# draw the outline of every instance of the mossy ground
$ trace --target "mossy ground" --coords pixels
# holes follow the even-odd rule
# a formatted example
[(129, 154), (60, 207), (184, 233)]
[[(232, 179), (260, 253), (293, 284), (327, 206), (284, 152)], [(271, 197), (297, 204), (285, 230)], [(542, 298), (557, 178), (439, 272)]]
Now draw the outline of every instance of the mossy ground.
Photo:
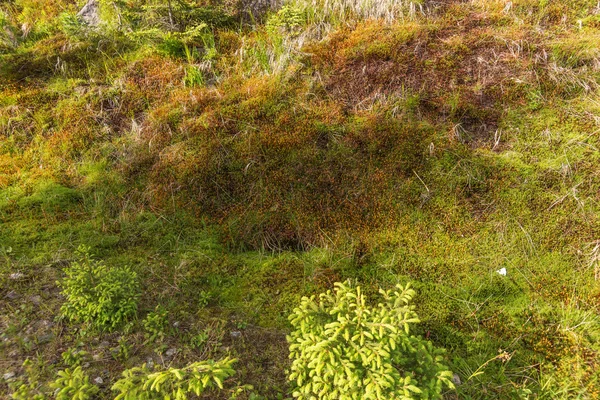
[[(415, 285), (421, 334), (447, 350), (449, 364), (462, 381), (447, 399), (600, 399), (600, 176), (600, 94), (600, 12), (595, 1), (521, 1), (447, 2), (427, 15), (393, 21), (355, 21), (339, 26), (324, 38), (314, 38), (288, 55), (280, 37), (259, 25), (212, 25), (216, 54), (200, 85), (190, 87), (185, 78), (188, 67), (201, 65), (171, 48), (128, 39), (115, 30), (74, 39), (48, 22), (63, 10), (77, 10), (73, 2), (52, 2), (36, 18), (47, 24), (14, 49), (0, 50), (0, 278), (1, 369), (17, 375), (0, 382), (0, 391), (8, 395), (16, 379), (24, 380), (22, 362), (32, 358), (41, 388), (65, 365), (61, 353), (77, 347), (89, 353), (83, 364), (91, 377), (103, 377), (102, 395), (108, 399), (111, 385), (123, 369), (149, 361), (173, 365), (230, 354), (239, 359), (235, 381), (253, 385), (256, 398), (287, 398), (287, 316), (301, 297), (331, 289), (334, 282), (354, 278), (369, 292), (410, 281)], [(131, 265), (144, 280), (138, 318), (114, 333), (102, 332), (58, 319), (62, 299), (56, 284), (80, 244), (91, 246), (94, 256), (110, 265)], [(147, 343), (142, 320), (159, 305), (168, 310), (169, 327), (162, 342)], [(26, 12), (22, 22), (42, 24)], [(200, 346), (195, 338), (204, 331), (208, 336)], [(506, 267), (506, 277), (495, 272)]]

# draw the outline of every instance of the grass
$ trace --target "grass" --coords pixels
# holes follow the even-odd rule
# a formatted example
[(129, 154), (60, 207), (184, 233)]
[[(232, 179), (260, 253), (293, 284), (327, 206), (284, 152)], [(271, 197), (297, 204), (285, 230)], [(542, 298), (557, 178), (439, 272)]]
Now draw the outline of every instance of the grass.
[[(201, 15), (208, 28), (201, 37), (177, 36), (173, 47), (187, 52), (164, 53), (161, 39), (125, 34), (114, 27), (86, 36), (70, 37), (51, 21), (63, 11), (73, 11), (73, 4), (54, 1), (34, 20), (29, 1), (5, 9), (10, 30), (29, 22), (32, 34), (0, 52), (0, 140), (0, 309), (2, 369), (15, 375), (0, 379), (0, 394), (8, 396), (23, 381), (46, 393), (58, 370), (72, 368), (74, 349), (87, 352), (81, 363), (91, 380), (102, 377), (100, 398), (110, 398), (110, 388), (123, 370), (149, 362), (177, 368), (199, 360), (230, 355), (240, 360), (229, 388), (239, 383), (254, 385), (254, 398), (287, 398), (287, 317), (303, 295), (317, 294), (348, 278), (358, 282), (368, 293), (411, 281), (417, 293), (418, 332), (447, 350), (449, 365), (461, 382), (447, 399), (596, 399), (599, 395), (600, 330), (598, 160), (600, 105), (598, 94), (597, 2), (579, 0), (572, 3), (523, 1), (449, 2), (441, 7), (395, 2), (379, 2), (311, 3), (300, 24), (250, 22), (223, 8), (217, 13), (190, 13), (189, 26)], [(57, 284), (81, 243), (110, 266), (131, 266), (142, 279), (142, 295), (136, 318), (112, 334), (57, 318), (63, 301)], [(155, 342), (147, 340), (150, 321), (159, 311), (167, 313)], [(165, 17), (157, 14), (143, 23), (156, 28)]]

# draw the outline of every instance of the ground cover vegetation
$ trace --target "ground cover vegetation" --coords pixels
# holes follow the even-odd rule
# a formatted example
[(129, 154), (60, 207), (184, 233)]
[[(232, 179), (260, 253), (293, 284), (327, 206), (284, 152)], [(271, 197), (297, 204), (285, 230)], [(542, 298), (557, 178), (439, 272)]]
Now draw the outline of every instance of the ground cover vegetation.
[(321, 1), (98, 0), (99, 24), (91, 25), (77, 14), (85, 2), (76, 0), (7, 0), (0, 2), (0, 371), (0, 396), (19, 399), (192, 398), (286, 399), (291, 398), (600, 399), (600, 93), (600, 4), (595, 0), (443, 0)]

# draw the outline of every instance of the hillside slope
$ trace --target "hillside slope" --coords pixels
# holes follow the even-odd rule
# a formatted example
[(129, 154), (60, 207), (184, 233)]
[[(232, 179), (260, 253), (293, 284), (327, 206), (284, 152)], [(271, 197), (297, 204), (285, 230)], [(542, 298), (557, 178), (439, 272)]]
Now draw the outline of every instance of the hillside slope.
[[(232, 355), (240, 359), (228, 387), (250, 383), (254, 389), (242, 398), (286, 398), (290, 393), (286, 336), (289, 315), (303, 296), (320, 293), (347, 279), (361, 283), (368, 293), (409, 281), (417, 291), (416, 309), (422, 321), (417, 332), (446, 350), (447, 361), (460, 385), (444, 394), (449, 399), (600, 399), (600, 6), (595, 0), (433, 1), (420, 2), (347, 0), (336, 2), (292, 0), (269, 12), (260, 4), (198, 1), (100, 1), (100, 26), (90, 27), (75, 16), (83, 2), (66, 0), (17, 0), (0, 3), (0, 328), (3, 377), (0, 392), (7, 395), (27, 385), (24, 399), (53, 392), (47, 384), (78, 355), (90, 378), (101, 378), (99, 398), (111, 398), (111, 387), (124, 369), (146, 363), (180, 366), (195, 361)], [(104, 331), (62, 319), (60, 285), (67, 267), (77, 261), (80, 244), (109, 266), (130, 266), (142, 280), (137, 317), (114, 331)], [(166, 319), (155, 327), (147, 316)]]

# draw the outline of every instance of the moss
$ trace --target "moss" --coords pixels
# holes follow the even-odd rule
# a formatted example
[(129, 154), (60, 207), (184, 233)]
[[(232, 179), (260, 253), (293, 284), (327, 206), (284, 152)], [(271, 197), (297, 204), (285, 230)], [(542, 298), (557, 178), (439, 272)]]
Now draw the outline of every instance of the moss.
[[(240, 359), (240, 382), (254, 384), (258, 395), (273, 399), (286, 391), (286, 317), (301, 296), (319, 293), (348, 278), (361, 282), (367, 292), (411, 281), (418, 291), (417, 309), (423, 320), (419, 333), (448, 349), (453, 369), (463, 381), (451, 398), (524, 398), (528, 389), (540, 398), (593, 397), (596, 385), (597, 334), (590, 324), (577, 325), (600, 308), (596, 277), (598, 224), (598, 118), (596, 28), (593, 13), (597, 1), (553, 2), (518, 0), (511, 2), (450, 2), (424, 17), (390, 23), (359, 21), (335, 28), (327, 37), (268, 37), (259, 21), (257, 30), (246, 25), (229, 30), (214, 13), (217, 57), (206, 62), (160, 56), (150, 42), (110, 30), (74, 40), (40, 19), (38, 32), (2, 54), (0, 106), (0, 287), (5, 308), (0, 323), (8, 327), (2, 352), (13, 354), (10, 368), (17, 371), (21, 360), (39, 355), (44, 365), (60, 365), (62, 351), (77, 344), (103, 359), (102, 371), (90, 360), (91, 373), (112, 379), (132, 364), (164, 359), (166, 348), (179, 349), (174, 364), (231, 353)], [(42, 321), (52, 321), (60, 306), (55, 284), (79, 244), (89, 244), (97, 257), (116, 264), (131, 265), (144, 281), (140, 310), (168, 309), (170, 328), (163, 344), (144, 343), (142, 323), (134, 321), (115, 336), (86, 331), (84, 326), (56, 324), (49, 330), (56, 336), (46, 344), (40, 342)], [(207, 70), (207, 86), (186, 88), (183, 82), (186, 67)], [(208, 346), (192, 347), (189, 339), (204, 331), (211, 332)], [(110, 348), (133, 347), (129, 359), (98, 345), (107, 342)], [(9, 278), (15, 271), (24, 275), (20, 281)], [(59, 57), (65, 68), (55, 68)], [(506, 267), (506, 277), (495, 272)]]

